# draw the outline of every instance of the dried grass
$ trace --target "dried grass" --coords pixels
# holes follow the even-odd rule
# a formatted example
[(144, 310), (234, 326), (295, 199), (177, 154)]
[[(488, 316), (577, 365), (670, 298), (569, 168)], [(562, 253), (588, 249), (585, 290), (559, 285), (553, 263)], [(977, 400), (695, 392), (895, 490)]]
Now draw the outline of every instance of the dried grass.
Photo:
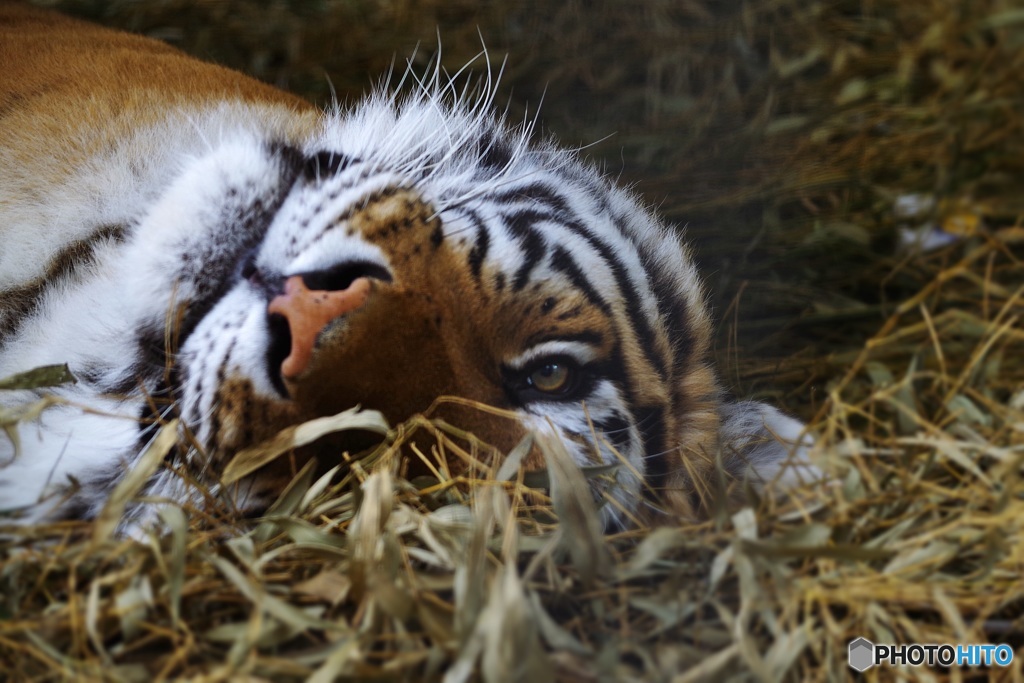
[[(110, 520), (30, 527), (0, 542), (0, 668), (12, 680), (564, 680), (568, 681), (843, 680), (857, 677), (846, 665), (847, 642), (858, 636), (891, 643), (1009, 643), (1019, 655), (1010, 670), (874, 669), (868, 680), (1021, 680), (1024, 657), (1024, 371), (1022, 209), (1024, 13), (1010, 3), (931, 0), (888, 4), (767, 0), (739, 2), (517, 4), (352, 2), (95, 4), (92, 15), (187, 42), (190, 47), (319, 97), (325, 65), (341, 95), (361, 89), (365, 75), (441, 26), (449, 62), (458, 66), (479, 49), (478, 25), (494, 57), (513, 53), (505, 84), (530, 103), (548, 86), (544, 119), (564, 140), (591, 142), (616, 129), (619, 135), (588, 150), (684, 221), (712, 278), (723, 326), (721, 355), (733, 381), (812, 418), (820, 458), (836, 482), (780, 502), (759, 499), (706, 521), (606, 535), (593, 528), (592, 503), (555, 444), (547, 444), (551, 500), (511, 466), (454, 480), (443, 476), (446, 457), (471, 457), (464, 434), (420, 418), (396, 428), (371, 458), (328, 480), (303, 470), (262, 520), (240, 520), (227, 504), (203, 514), (170, 506), (161, 515), (169, 533), (128, 540), (110, 534)], [(439, 481), (410, 483), (396, 476), (399, 450), (416, 429), (435, 436)], [(903, 225), (960, 232), (959, 242), (929, 253), (897, 249)], [(918, 215), (901, 216), (897, 202), (910, 194), (926, 198)]]

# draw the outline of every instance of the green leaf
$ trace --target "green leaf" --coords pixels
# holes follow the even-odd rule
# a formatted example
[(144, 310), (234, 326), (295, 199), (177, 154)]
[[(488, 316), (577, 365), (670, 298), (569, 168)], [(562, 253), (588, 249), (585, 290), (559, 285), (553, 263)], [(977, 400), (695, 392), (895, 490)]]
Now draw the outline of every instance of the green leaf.
[(0, 390), (20, 390), (33, 389), (56, 386), (78, 382), (66, 364), (43, 366), (5, 378), (0, 379)]
[(302, 424), (286, 428), (267, 442), (243, 450), (237, 454), (225, 468), (221, 479), (225, 485), (233, 483), (254, 472), (284, 453), (315, 441), (328, 434), (351, 430), (363, 430), (385, 435), (390, 431), (387, 422), (379, 411), (352, 408), (336, 415), (313, 419)]

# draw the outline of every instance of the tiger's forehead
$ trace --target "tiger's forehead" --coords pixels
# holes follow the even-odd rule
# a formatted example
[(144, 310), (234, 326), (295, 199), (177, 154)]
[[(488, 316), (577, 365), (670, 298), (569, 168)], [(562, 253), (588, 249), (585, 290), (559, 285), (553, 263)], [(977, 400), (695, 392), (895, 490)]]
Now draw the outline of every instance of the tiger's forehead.
[[(440, 102), (426, 93), (405, 100), (379, 93), (350, 111), (325, 116), (320, 132), (305, 149), (307, 156), (332, 159), (325, 167), (338, 168), (338, 159), (358, 160), (367, 174), (390, 172), (412, 184), (440, 211), (482, 200), (493, 203), (525, 202), (544, 208), (578, 212), (585, 207), (565, 203), (569, 195), (576, 202), (591, 201), (596, 211), (606, 210), (612, 185), (593, 169), (580, 162), (573, 151), (557, 147), (552, 141), (534, 139), (532, 121), (512, 127), (478, 103)], [(551, 182), (565, 190), (565, 197), (549, 191)]]
[(559, 156), (568, 155), (545, 143), (538, 145), (533, 140), (532, 124), (525, 123), (516, 128), (508, 127), (485, 109), (458, 102), (440, 102), (428, 95), (403, 99), (379, 93), (367, 99), (350, 111), (330, 114), (323, 119), (320, 135), (314, 137), (307, 152), (312, 153), (325, 149), (344, 152), (350, 157), (373, 161), (376, 165), (413, 177), (445, 182), (454, 190), (467, 190), (469, 185), (491, 182), (499, 183), (538, 165), (531, 153), (542, 149), (557, 166)]
[[(529, 163), (534, 153), (523, 152), (518, 163), (532, 172), (497, 183), (489, 177), (461, 184), (462, 197), (446, 193), (449, 178), (439, 168), (430, 173), (409, 174), (376, 160), (370, 163), (342, 151), (322, 150), (307, 157), (305, 168), (275, 217), (262, 252), (283, 275), (327, 269), (344, 262), (366, 261), (391, 268), (396, 281), (422, 268), (437, 270), (435, 251), (443, 242), (445, 249), (458, 253), (460, 262), (447, 272), (467, 270), (473, 287), (496, 296), (530, 302), (548, 297), (543, 290), (576, 292), (581, 301), (572, 308), (589, 307), (608, 315), (628, 307), (651, 308), (654, 295), (638, 251), (616, 222), (605, 195), (609, 190), (595, 173), (592, 177), (576, 173), (561, 174), (565, 165), (551, 169)], [(479, 167), (471, 175), (481, 176)]]
[[(468, 249), (468, 266), (477, 275), (485, 262), (502, 269), (513, 293), (521, 290), (538, 269), (579, 284), (584, 278), (576, 273), (593, 273), (598, 283), (612, 282), (613, 259), (634, 272), (639, 269), (639, 257), (622, 223), (645, 211), (592, 168), (547, 141), (532, 141), (530, 127), (510, 128), (480, 109), (438, 105), (428, 99), (401, 102), (383, 96), (371, 99), (349, 113), (326, 116), (321, 133), (305, 148), (305, 168), (276, 222), (290, 222), (288, 243), (276, 247), (289, 258), (328, 258), (331, 251), (358, 250), (359, 236), (348, 219), (378, 198), (404, 190), (412, 191), (442, 219), (439, 225), (444, 237)], [(325, 241), (336, 243), (336, 248), (322, 249)], [(618, 298), (616, 291), (607, 291), (604, 298)], [(645, 288), (643, 277), (632, 288)], [(296, 267), (310, 268), (317, 264), (307, 263)], [(671, 240), (662, 247), (674, 248)]]

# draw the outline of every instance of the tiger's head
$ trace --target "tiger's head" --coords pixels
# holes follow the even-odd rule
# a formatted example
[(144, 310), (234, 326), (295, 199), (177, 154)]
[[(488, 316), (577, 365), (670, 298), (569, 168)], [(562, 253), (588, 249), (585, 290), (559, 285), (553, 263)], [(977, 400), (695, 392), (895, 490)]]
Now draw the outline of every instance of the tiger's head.
[[(696, 269), (678, 231), (665, 226), (632, 194), (619, 188), (568, 151), (533, 141), (529, 125), (514, 130), (488, 115), (485, 101), (444, 103), (443, 93), (429, 92), (409, 99), (378, 95), (349, 112), (333, 112), (303, 146), (242, 139), (219, 147), (191, 164), (143, 221), (145, 258), (158, 262), (164, 288), (186, 304), (172, 390), (201, 450), (219, 462), (297, 422), (357, 406), (382, 411), (393, 424), (428, 409), (505, 453), (531, 431), (555, 433), (581, 466), (617, 465), (604, 515), (618, 521), (654, 496), (678, 513), (693, 514), (725, 442), (744, 439), (725, 466), (739, 471), (746, 459), (767, 465), (760, 473), (772, 475), (801, 426), (761, 403), (725, 404), (708, 358), (712, 329)], [(250, 482), (251, 501), (272, 495), (283, 484), (264, 472)], [(504, 409), (516, 416), (511, 419), (443, 397), (457, 397)], [(527, 468), (543, 467), (540, 454), (526, 458)]]
[[(480, 457), (498, 458), (537, 431), (561, 440), (577, 464), (598, 467), (605, 520), (615, 524), (650, 506), (693, 515), (717, 469), (772, 480), (793, 449), (801, 456), (802, 425), (761, 403), (727, 401), (710, 366), (711, 323), (695, 267), (678, 230), (666, 226), (636, 197), (552, 142), (536, 141), (530, 123), (512, 127), (492, 115), (495, 84), (489, 73), (477, 89), (462, 76), (405, 74), (418, 88), (409, 96), (385, 87), (347, 111), (321, 112), (309, 103), (229, 70), (192, 59), (157, 41), (94, 26), (26, 5), (0, 3), (0, 54), (12, 68), (0, 82), (0, 223), (0, 378), (54, 362), (69, 364), (77, 384), (0, 393), (0, 409), (47, 394), (47, 410), (0, 437), (0, 514), (16, 509), (22, 520), (99, 514), (116, 485), (143, 460), (159, 417), (180, 416), (182, 442), (145, 489), (150, 498), (202, 502), (201, 489), (222, 487), (226, 464), (290, 426), (357, 407), (381, 411), (393, 425), (427, 410), (494, 448)], [(298, 461), (311, 456), (328, 468), (366, 445), (345, 432), (271, 463), (228, 491), (243, 509), (259, 509), (277, 497)], [(545, 465), (542, 453), (530, 451), (523, 462), (532, 470)], [(146, 505), (128, 510), (129, 525), (154, 511)], [(414, 475), (418, 461), (402, 463)]]

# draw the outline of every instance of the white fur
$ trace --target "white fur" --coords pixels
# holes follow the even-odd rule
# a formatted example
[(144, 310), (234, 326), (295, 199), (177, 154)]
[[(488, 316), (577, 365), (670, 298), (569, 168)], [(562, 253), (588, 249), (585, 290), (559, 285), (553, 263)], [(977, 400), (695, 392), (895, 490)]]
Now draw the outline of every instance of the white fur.
[(823, 480), (824, 474), (812, 461), (810, 452), (815, 443), (803, 423), (766, 404), (752, 401), (725, 404), (720, 411), (722, 418), (721, 432), (724, 449), (738, 455), (735, 461), (743, 465), (736, 474), (749, 476), (758, 487), (774, 485), (784, 490), (806, 483)]

